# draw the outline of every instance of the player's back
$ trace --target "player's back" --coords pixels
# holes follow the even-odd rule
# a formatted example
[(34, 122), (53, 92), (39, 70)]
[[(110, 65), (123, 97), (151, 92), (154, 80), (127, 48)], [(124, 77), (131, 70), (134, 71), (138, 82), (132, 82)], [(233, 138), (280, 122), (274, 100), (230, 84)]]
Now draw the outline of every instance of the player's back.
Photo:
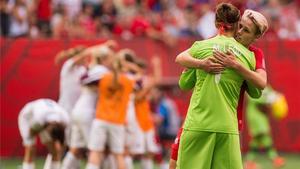
[[(236, 114), (236, 109), (242, 84), (244, 80), (239, 73), (231, 69), (225, 69), (221, 74), (213, 75), (197, 68), (196, 73), (197, 80), (188, 110), (188, 114), (185, 125), (185, 128), (196, 130), (231, 133), (238, 133)], [(193, 46), (190, 49), (190, 53), (194, 58), (204, 59), (208, 57), (212, 57), (214, 49), (224, 52), (230, 50), (245, 67), (254, 71), (255, 65), (255, 59), (253, 53), (240, 44), (233, 38), (222, 36), (217, 36), (207, 40), (195, 42)]]
[(66, 111), (54, 101), (50, 99), (43, 98), (41, 99), (35, 100), (26, 104), (22, 110), (21, 109), (20, 115), (24, 117), (28, 121), (30, 126), (39, 125), (44, 125), (46, 122), (51, 121), (60, 121), (66, 124), (69, 122), (69, 119)]

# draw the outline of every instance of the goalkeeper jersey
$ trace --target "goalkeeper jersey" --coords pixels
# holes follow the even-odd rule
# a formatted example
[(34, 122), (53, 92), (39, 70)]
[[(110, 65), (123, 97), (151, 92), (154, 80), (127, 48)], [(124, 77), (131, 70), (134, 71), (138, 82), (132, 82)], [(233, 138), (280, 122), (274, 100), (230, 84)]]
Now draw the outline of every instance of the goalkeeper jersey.
[[(190, 102), (187, 115), (184, 126), (184, 128), (188, 130), (205, 131), (238, 134), (237, 107), (240, 91), (244, 80), (239, 73), (231, 69), (226, 69), (220, 74), (215, 75), (209, 74), (202, 70), (198, 69), (196, 71), (196, 82)], [(219, 35), (207, 40), (195, 42), (188, 52), (195, 58), (202, 59), (212, 56), (213, 50), (217, 50), (225, 52), (229, 50), (232, 51), (239, 61), (247, 68), (251, 70), (255, 70), (255, 58), (253, 53), (237, 42), (234, 38)]]

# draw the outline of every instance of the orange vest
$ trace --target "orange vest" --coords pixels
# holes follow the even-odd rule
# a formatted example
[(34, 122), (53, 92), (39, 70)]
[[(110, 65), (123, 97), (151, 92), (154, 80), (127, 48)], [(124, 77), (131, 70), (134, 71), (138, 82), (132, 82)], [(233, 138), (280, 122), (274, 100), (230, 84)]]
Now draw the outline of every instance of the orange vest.
[(139, 100), (135, 102), (135, 106), (136, 116), (138, 122), (140, 126), (143, 131), (149, 131), (149, 130), (154, 128), (153, 120), (152, 117), (149, 103), (147, 99), (145, 98), (140, 100)]
[(118, 124), (125, 124), (127, 109), (129, 98), (130, 95), (133, 90), (133, 82), (129, 79), (123, 74), (120, 74), (118, 80), (119, 86), (115, 89), (112, 88), (113, 79), (113, 75), (112, 73), (108, 73), (100, 80), (99, 85), (99, 97), (97, 105), (96, 114), (96, 118), (99, 119), (113, 123)]

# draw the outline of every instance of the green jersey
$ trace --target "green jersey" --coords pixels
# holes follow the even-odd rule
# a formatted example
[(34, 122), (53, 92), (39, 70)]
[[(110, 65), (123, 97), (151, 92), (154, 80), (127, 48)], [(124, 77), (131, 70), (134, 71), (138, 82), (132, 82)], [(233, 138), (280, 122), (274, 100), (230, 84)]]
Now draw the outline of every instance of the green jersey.
[[(218, 132), (238, 134), (237, 110), (237, 106), (241, 87), (244, 80), (239, 73), (231, 69), (226, 69), (220, 74), (215, 75), (206, 73), (205, 71), (199, 69), (195, 69), (196, 73), (196, 81), (188, 110), (188, 113), (185, 121), (184, 128), (188, 130), (203, 131)], [(233, 38), (222, 36), (217, 36), (207, 40), (195, 42), (188, 52), (195, 58), (202, 59), (212, 56), (214, 49), (225, 52), (231, 50), (240, 62), (247, 68), (251, 70), (255, 70), (255, 58), (253, 53), (239, 43)]]

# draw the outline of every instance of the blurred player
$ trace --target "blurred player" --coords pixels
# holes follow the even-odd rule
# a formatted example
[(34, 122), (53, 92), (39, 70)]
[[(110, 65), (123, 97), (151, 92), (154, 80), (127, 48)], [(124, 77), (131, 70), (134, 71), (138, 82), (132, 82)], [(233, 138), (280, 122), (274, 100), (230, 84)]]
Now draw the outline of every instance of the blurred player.
[[(244, 78), (234, 71), (230, 69), (225, 69), (222, 74), (212, 75), (201, 70), (197, 70), (197, 80), (190, 103), (181, 138), (179, 150), (179, 157), (177, 163), (177, 168), (219, 168), (224, 167), (230, 169), (238, 169), (242, 168), (241, 154), (239, 145), (238, 124), (236, 116), (236, 109), (238, 102), (239, 95)], [(240, 18), (240, 14), (237, 8), (230, 4), (226, 3), (220, 3), (216, 9), (216, 25), (219, 30), (219, 35), (208, 40), (195, 42), (189, 50), (190, 55), (196, 58), (204, 59), (212, 55), (213, 49), (223, 51), (232, 50), (237, 55), (239, 60), (247, 69), (255, 70), (255, 59), (252, 53), (233, 39), (238, 27), (238, 22)], [(229, 155), (224, 158), (224, 153), (230, 152)]]
[[(87, 60), (79, 59), (73, 56), (78, 56), (78, 54), (82, 52), (85, 48), (84, 46), (77, 46), (77, 47), (62, 51), (62, 52), (58, 53), (56, 57), (55, 58), (55, 64), (61, 64), (64, 60), (64, 62), (62, 66), (60, 74), (59, 95), (58, 104), (61, 106), (68, 112), (69, 116), (71, 116), (71, 113), (74, 106), (76, 102), (80, 95), (81, 88), (80, 79), (86, 72), (86, 69), (84, 65), (86, 61)], [(71, 127), (67, 126), (66, 133), (66, 141), (67, 145), (69, 144), (70, 140), (70, 128)]]
[[(243, 68), (235, 58), (229, 55), (225, 55), (219, 52), (218, 55), (223, 55), (223, 57), (218, 57), (223, 64), (223, 66), (232, 67), (238, 70), (245, 79), (251, 80), (255, 87), (262, 88), (265, 86), (267, 80), (266, 76), (264, 60), (263, 52), (259, 49), (251, 45), (254, 41), (262, 36), (266, 31), (268, 27), (268, 24), (264, 16), (257, 12), (250, 10), (246, 10), (243, 15), (240, 24), (239, 29), (235, 38), (239, 42), (245, 46), (249, 48), (249, 50), (254, 52), (256, 61), (256, 67), (255, 72), (246, 69), (242, 70)], [(178, 84), (185, 89), (189, 89), (193, 88), (196, 81), (193, 76), (195, 76), (195, 71), (192, 69), (190, 69), (185, 72), (186, 75), (180, 77), (182, 78), (179, 82), (184, 84)], [(180, 138), (181, 133), (183, 129), (180, 129), (173, 145), (172, 146), (172, 152), (170, 162), (170, 169), (175, 169), (176, 167), (177, 156)], [(214, 64), (214, 59), (210, 60), (206, 60), (201, 68), (208, 72), (215, 73), (219, 73), (223, 69), (216, 68), (217, 64)], [(245, 89), (249, 90), (245, 84), (240, 93), (240, 98), (238, 107), (237, 111), (239, 116), (242, 111), (243, 98)], [(197, 68), (197, 65), (199, 65), (199, 60), (192, 60), (189, 66), (192, 67)], [(240, 126), (242, 117), (239, 117), (239, 124)], [(237, 67), (239, 67), (239, 71)], [(190, 81), (190, 83), (186, 82)]]
[(181, 118), (180, 120), (178, 109), (175, 102), (164, 93), (163, 89), (162, 89), (158, 87), (152, 92), (152, 99), (154, 99), (157, 105), (157, 110), (155, 111), (159, 113), (159, 120), (161, 120), (161, 123), (158, 128), (159, 136), (162, 142), (163, 141), (167, 141), (167, 142), (174, 139), (180, 127)]
[[(85, 68), (89, 65), (93, 65), (97, 64), (97, 56), (101, 55), (102, 50), (100, 49), (105, 45), (114, 50), (117, 46), (116, 42), (112, 40), (109, 40), (104, 43), (90, 47), (78, 46), (61, 52), (56, 55), (55, 60), (55, 64), (59, 64), (65, 61), (62, 67), (60, 75), (60, 85), (59, 98), (58, 102), (69, 114), (71, 117), (71, 113), (80, 95), (81, 89), (81, 77), (85, 75), (87, 70)], [(70, 129), (67, 125), (66, 136), (66, 143), (69, 144), (70, 140)]]
[(97, 103), (96, 114), (96, 119), (93, 121), (90, 133), (90, 137), (88, 145), (90, 152), (86, 169), (98, 169), (102, 162), (103, 157), (105, 148), (105, 144), (109, 146), (109, 150), (114, 156), (117, 162), (118, 169), (125, 169), (124, 159), (123, 155), (125, 146), (125, 132), (126, 112), (130, 95), (133, 90), (133, 82), (121, 71), (122, 67), (119, 59), (115, 59), (113, 68), (110, 73), (105, 74), (99, 83), (98, 91), (100, 95)]
[(251, 138), (249, 144), (250, 149), (246, 156), (245, 169), (256, 169), (260, 168), (255, 161), (255, 157), (256, 153), (262, 149), (266, 150), (268, 157), (272, 160), (274, 167), (278, 168), (284, 165), (285, 163), (283, 158), (279, 156), (275, 148), (274, 148), (268, 116), (274, 115), (276, 111), (280, 113), (280, 116), (274, 116), (278, 118), (278, 117), (282, 118), (286, 115), (287, 109), (286, 100), (285, 102), (284, 96), (274, 90), (269, 86), (263, 91), (263, 95), (258, 99), (253, 99), (249, 97), (248, 99), (246, 112), (247, 118), (247, 123), (249, 131)]
[(39, 99), (34, 101), (27, 103), (21, 111), (18, 118), (18, 123), (20, 132), (23, 140), (23, 144), (25, 148), (25, 152), (23, 164), (23, 169), (35, 169), (35, 165), (33, 161), (34, 155), (34, 146), (37, 135), (39, 135), (41, 142), (47, 146), (49, 154), (48, 153), (47, 159), (45, 164), (44, 169), (60, 169), (60, 161), (63, 150), (64, 138), (65, 133), (65, 128), (69, 122), (69, 118), (67, 112), (60, 106), (54, 101), (49, 99)]
[(130, 97), (127, 109), (126, 125), (125, 130), (125, 152), (124, 154), (126, 169), (133, 169), (133, 160), (132, 158), (137, 155), (142, 153), (139, 147), (141, 144), (142, 140), (138, 138), (141, 138), (141, 132), (137, 119), (136, 115), (135, 102), (136, 94), (135, 92), (140, 86), (138, 82), (139, 76), (137, 72), (141, 71), (140, 70), (136, 63), (137, 59), (135, 52), (129, 49), (122, 49), (119, 53), (118, 57), (120, 58), (122, 66), (122, 70), (127, 76), (134, 84), (134, 89), (130, 95)]
[[(135, 53), (133, 50), (125, 48), (119, 51), (117, 56), (120, 60), (122, 67), (122, 71), (134, 84), (134, 89), (130, 95), (127, 110), (126, 122), (125, 131), (125, 151), (124, 155), (125, 163), (127, 169), (133, 169), (133, 161), (132, 157), (137, 155), (144, 154), (140, 147), (143, 141), (142, 138), (142, 133), (136, 117), (135, 100), (136, 95), (135, 91), (140, 88), (139, 81), (141, 75), (137, 73), (141, 71), (141, 69), (137, 64), (137, 58)], [(112, 169), (116, 168), (115, 163), (115, 159), (110, 154), (104, 162), (103, 167), (106, 168)]]
[(140, 151), (142, 156), (141, 167), (144, 169), (153, 169), (153, 161), (152, 159), (153, 155), (159, 152), (159, 148), (155, 140), (155, 133), (154, 124), (150, 107), (149, 102), (149, 94), (154, 87), (160, 82), (161, 76), (161, 62), (159, 56), (153, 56), (151, 62), (152, 60), (152, 65), (154, 71), (152, 75), (145, 75), (146, 69), (146, 65), (142, 60), (138, 60), (137, 63), (141, 71), (137, 72), (140, 76), (140, 79), (136, 80), (139, 86), (135, 92), (135, 106), (136, 116), (139, 126), (137, 130), (141, 131), (139, 139), (141, 144), (137, 146)]
[(100, 54), (90, 59), (94, 60), (89, 68), (87, 75), (82, 77), (81, 82), (82, 83), (81, 94), (73, 109), (71, 116), (72, 123), (71, 126), (71, 130), (70, 147), (69, 151), (63, 160), (62, 169), (79, 169), (80, 165), (80, 157), (83, 153), (87, 146), (91, 124), (95, 116), (95, 112), (98, 95), (97, 88), (98, 90), (98, 82), (104, 74), (108, 73), (109, 69), (107, 68), (111, 67), (111, 61), (113, 57), (114, 53), (109, 47), (104, 44), (104, 45), (98, 48)]
[[(60, 85), (59, 98), (58, 103), (69, 113), (71, 113), (74, 106), (76, 102), (80, 95), (81, 85), (80, 80), (82, 76), (86, 73), (86, 67), (88, 63), (89, 56), (96, 57), (100, 53), (101, 55), (101, 50), (99, 50), (103, 45), (107, 45), (109, 48), (113, 49), (117, 47), (116, 41), (109, 40), (104, 43), (87, 48), (83, 46), (79, 46), (60, 52), (55, 58), (55, 64), (59, 64), (65, 61), (62, 67), (60, 75)], [(93, 58), (92, 61), (96, 61)]]
[(81, 89), (80, 78), (85, 74), (86, 70), (84, 66), (81, 62), (77, 62), (74, 56), (76, 56), (84, 50), (86, 48), (83, 46), (77, 46), (77, 47), (66, 50), (59, 53), (57, 55), (55, 58), (55, 64), (59, 64), (65, 61), (61, 69), (60, 76), (60, 81), (59, 98), (58, 103), (70, 114), (76, 102), (80, 95), (80, 87)]

